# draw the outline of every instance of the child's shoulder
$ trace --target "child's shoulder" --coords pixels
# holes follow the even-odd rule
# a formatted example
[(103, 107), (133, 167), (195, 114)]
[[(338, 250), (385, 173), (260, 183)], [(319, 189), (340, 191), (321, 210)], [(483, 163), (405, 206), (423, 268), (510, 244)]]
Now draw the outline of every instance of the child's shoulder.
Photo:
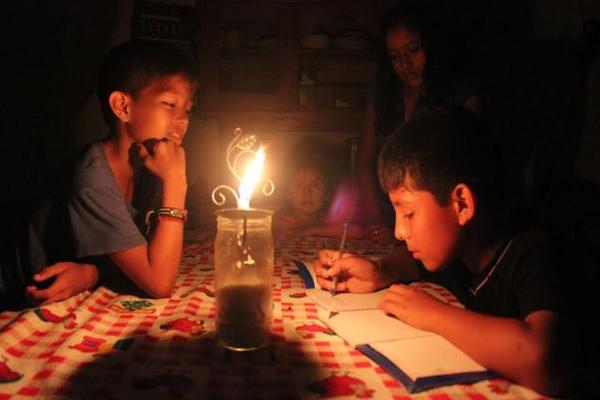
[(519, 232), (513, 234), (507, 243), (503, 262), (504, 268), (509, 275), (533, 277), (534, 276), (544, 276), (549, 277), (555, 275), (559, 266), (558, 250), (549, 237), (543, 230), (532, 229)]
[(104, 186), (113, 184), (113, 179), (108, 161), (105, 156), (101, 142), (94, 142), (81, 150), (73, 164), (73, 183), (75, 187), (98, 186)]
[(542, 230), (533, 228), (519, 231), (513, 233), (510, 238), (510, 245), (514, 251), (517, 251), (525, 253), (532, 251), (536, 251), (549, 252), (551, 248), (550, 244), (550, 240), (547, 234)]

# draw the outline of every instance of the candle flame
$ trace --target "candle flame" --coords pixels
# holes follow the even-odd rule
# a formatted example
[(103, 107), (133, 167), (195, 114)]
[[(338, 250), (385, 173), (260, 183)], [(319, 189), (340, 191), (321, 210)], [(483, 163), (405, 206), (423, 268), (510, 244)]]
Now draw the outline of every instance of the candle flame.
[(246, 169), (244, 176), (239, 187), (239, 191), (238, 208), (243, 209), (250, 209), (250, 199), (258, 182), (261, 178), (265, 157), (265, 152), (262, 146), (260, 147), (255, 156)]

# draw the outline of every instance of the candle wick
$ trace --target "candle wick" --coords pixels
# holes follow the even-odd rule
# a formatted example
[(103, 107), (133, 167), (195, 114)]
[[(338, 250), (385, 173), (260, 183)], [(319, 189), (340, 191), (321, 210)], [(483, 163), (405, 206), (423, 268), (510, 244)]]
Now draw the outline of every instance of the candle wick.
[(245, 215), (243, 218), (243, 231), (242, 242), (242, 246), (245, 246), (246, 239), (247, 227), (247, 219)]

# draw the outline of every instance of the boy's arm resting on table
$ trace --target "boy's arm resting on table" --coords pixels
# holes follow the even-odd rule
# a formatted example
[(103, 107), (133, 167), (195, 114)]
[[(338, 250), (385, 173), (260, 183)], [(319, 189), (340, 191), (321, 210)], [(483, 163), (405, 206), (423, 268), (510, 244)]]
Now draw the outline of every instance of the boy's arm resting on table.
[(494, 317), (448, 306), (448, 310), (440, 315), (437, 332), (449, 340), (483, 365), (518, 383), (545, 394), (556, 396), (564, 394), (568, 387), (570, 370), (556, 355), (562, 351), (555, 346), (561, 345), (557, 335), (558, 316), (555, 312), (544, 310), (532, 312), (523, 321), (516, 319)]
[[(160, 217), (152, 237), (148, 243), (137, 247), (111, 254), (111, 259), (134, 283), (152, 297), (159, 298), (169, 297), (175, 284), (183, 247), (183, 235), (184, 225), (183, 221), (175, 221), (168, 218)], [(183, 149), (171, 143), (161, 142), (155, 146), (154, 156), (149, 156), (144, 147), (140, 145), (140, 155), (144, 160), (149, 169), (162, 180), (163, 190), (162, 207), (184, 208), (187, 185), (185, 175), (185, 158)]]
[(335, 291), (344, 292), (363, 293), (376, 291), (386, 287), (397, 281), (410, 282), (418, 279), (418, 270), (410, 254), (404, 246), (399, 246), (390, 254), (378, 261), (373, 261), (366, 258), (349, 253), (343, 253), (339, 259), (339, 252), (334, 250), (320, 250), (318, 259), (314, 263), (314, 268), (320, 285), (324, 288), (329, 290), (332, 286), (333, 277), (339, 276)]
[(403, 285), (393, 285), (385, 296), (380, 306), (382, 310), (417, 328), (432, 331), (444, 337), (485, 367), (498, 373), (518, 383), (548, 395), (563, 395), (568, 386), (571, 368), (557, 355), (563, 352), (557, 346), (562, 344), (558, 337), (558, 313), (546, 310), (533, 311), (522, 320), (491, 316), (447, 305), (418, 289)]
[(54, 277), (54, 281), (46, 288), (39, 288), (32, 284), (26, 288), (26, 296), (32, 300), (46, 304), (63, 300), (76, 294), (91, 288), (97, 284), (98, 280), (98, 271), (95, 265), (90, 264), (71, 262), (58, 262), (41, 270), (40, 272), (33, 275), (33, 281), (37, 283), (43, 282)]
[(149, 243), (130, 249), (111, 254), (111, 259), (126, 275), (151, 297), (162, 298), (170, 296), (175, 283), (182, 253), (184, 223), (160, 218), (153, 235)]

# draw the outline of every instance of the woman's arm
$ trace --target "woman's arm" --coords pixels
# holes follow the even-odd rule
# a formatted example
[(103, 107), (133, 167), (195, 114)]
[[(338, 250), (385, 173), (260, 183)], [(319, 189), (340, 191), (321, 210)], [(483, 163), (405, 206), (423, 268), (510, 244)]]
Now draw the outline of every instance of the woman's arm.
[(359, 182), (359, 187), (363, 204), (363, 222), (367, 224), (380, 224), (384, 221), (379, 207), (379, 203), (377, 193), (377, 183), (374, 179), (373, 174), (375, 167), (376, 152), (375, 125), (376, 116), (374, 110), (371, 106), (367, 106), (365, 114), (365, 119), (363, 129), (361, 133), (358, 152), (357, 163), (357, 175)]
[(469, 97), (466, 101), (464, 105), (465, 109), (475, 114), (476, 115), (481, 115), (482, 111), (482, 104), (480, 96), (476, 95)]

